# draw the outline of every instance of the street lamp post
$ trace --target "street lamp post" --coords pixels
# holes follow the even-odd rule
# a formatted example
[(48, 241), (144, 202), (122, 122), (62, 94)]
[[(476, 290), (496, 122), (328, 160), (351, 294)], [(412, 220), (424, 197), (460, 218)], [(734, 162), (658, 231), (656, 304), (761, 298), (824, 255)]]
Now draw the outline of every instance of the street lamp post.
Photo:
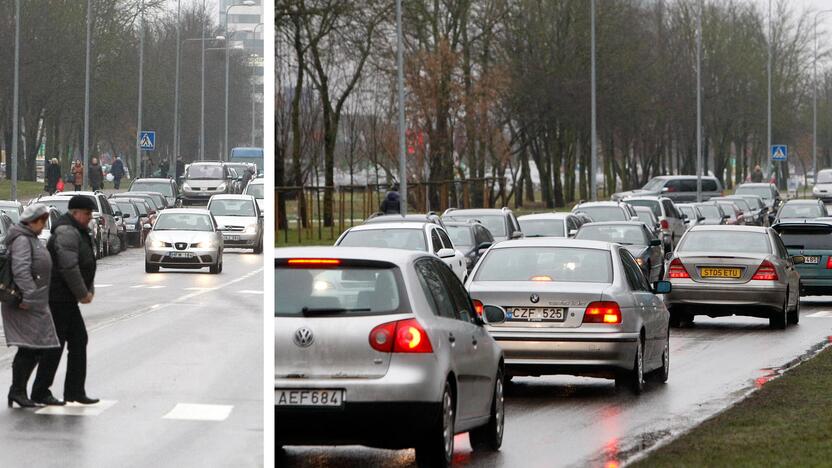
[(169, 162), (168, 174), (176, 180), (176, 171), (175, 173), (176, 162), (179, 157), (179, 111), (178, 107), (179, 103), (179, 85), (180, 63), (181, 46), (180, 29), (180, 20), (181, 0), (177, 0), (176, 31), (176, 44), (175, 85), (174, 112), (174, 127), (173, 131), (174, 135), (173, 141), (174, 153)]
[(11, 167), (11, 200), (17, 200), (17, 176), (19, 127), (18, 129), (19, 117), (19, 60), (20, 38), (20, 0), (15, 0), (15, 31), (14, 62), (13, 107), (12, 151), (11, 158), (7, 158), (6, 165), (7, 170)]
[(696, 66), (697, 106), (696, 142), (697, 154), (696, 166), (697, 174), (697, 202), (702, 203), (702, 179), (703, 165), (702, 142), (702, 118), (701, 73), (702, 35), (703, 0), (699, 0), (697, 19), (696, 46), (696, 58), (697, 62)]
[(407, 202), (407, 183), (405, 145), (405, 120), (404, 97), (403, 63), (402, 12), (402, 7), (401, 0), (396, 0), (396, 20), (397, 42), (397, 73), (399, 132), (399, 162), (400, 204), (401, 214), (406, 216), (408, 207)]
[(596, 201), (597, 197), (596, 175), (597, 171), (597, 141), (596, 88), (596, 48), (595, 25), (595, 14), (596, 0), (591, 0), (590, 4), (591, 20), (591, 143), (590, 184), (591, 200)]
[[(256, 123), (255, 114), (256, 108), (255, 97), (256, 79), (253, 71), (255, 67), (252, 65), (251, 90), (251, 110), (252, 114), (251, 125), (251, 147), (255, 147), (255, 121)], [(262, 27), (264, 23), (258, 23), (252, 31), (252, 39), (256, 40), (257, 28)]]
[[(228, 159), (228, 130), (229, 84), (229, 49), (230, 37), (233, 33), (229, 34), (228, 29), (228, 16), (231, 9), (242, 6), (252, 6), (256, 3), (251, 0), (247, 0), (241, 3), (229, 5), (226, 9), (224, 18), (225, 22), (224, 27), (224, 31), (227, 38), (226, 42), (225, 61), (225, 86), (224, 109), (224, 127), (223, 150), (222, 160)], [(239, 31), (234, 31), (235, 33)]]
[[(135, 139), (135, 145), (136, 155), (134, 169), (141, 169), (141, 147), (140, 136), (142, 129), (143, 86), (143, 64), (144, 42), (144, 0), (139, 3), (140, 13), (140, 28), (139, 33), (140, 37), (139, 58), (138, 94), (137, 115), (137, 131)], [(140, 171), (139, 177), (145, 176)]]
[[(202, 43), (202, 58), (201, 65), (202, 83), (201, 104), (200, 102), (201, 110), (200, 128), (199, 147), (199, 160), (203, 160), (204, 150), (204, 90), (205, 54), (204, 56), (205, 50), (204, 45), (206, 41), (220, 40), (224, 40), (224, 36), (218, 36), (214, 38), (193, 38), (182, 40), (181, 43), (184, 48), (185, 42), (198, 41)], [(179, 138), (177, 135), (177, 155), (178, 153)], [(178, 86), (178, 80), (177, 78), (177, 88)], [(176, 98), (178, 102), (178, 94)]]
[(769, 168), (773, 169), (770, 153), (772, 144), (772, 127), (771, 116), (772, 98), (771, 94), (772, 72), (772, 39), (771, 16), (772, 2), (769, 0), (768, 9), (768, 39), (767, 43), (768, 47), (767, 76), (767, 85), (768, 89), (767, 94), (767, 141), (766, 156)]
[(91, 35), (92, 13), (92, 0), (87, 0), (86, 34), (85, 80), (84, 111), (83, 159), (82, 178), (82, 188), (86, 188), (88, 183), (89, 146), (90, 89), (91, 69), (90, 65), (91, 51)]
[(812, 149), (812, 158), (813, 184), (816, 184), (817, 176), (817, 55), (818, 51), (817, 26), (818, 18), (823, 14), (832, 12), (832, 9), (818, 11), (814, 17), (814, 43), (813, 66), (813, 126)]

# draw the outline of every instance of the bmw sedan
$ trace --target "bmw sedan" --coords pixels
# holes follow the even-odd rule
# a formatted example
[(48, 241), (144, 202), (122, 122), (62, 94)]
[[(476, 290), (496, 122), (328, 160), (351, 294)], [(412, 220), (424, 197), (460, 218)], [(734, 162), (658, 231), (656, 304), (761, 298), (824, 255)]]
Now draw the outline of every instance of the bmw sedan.
[[(502, 444), (504, 421), (503, 354), (485, 328), (461, 282), (442, 261), (426, 252), (377, 248), (329, 247), (275, 249), (275, 391), (276, 445), (344, 445), (357, 444), (394, 449), (415, 448), (419, 466), (449, 466), (454, 449), (455, 434), (467, 432), (473, 450), (497, 451)], [(506, 318), (504, 309), (487, 305), (485, 317), (498, 323)]]
[(224, 226), (223, 234), (224, 248), (237, 248), (252, 249), (255, 254), (263, 253), (263, 214), (260, 210), (254, 197), (250, 195), (215, 195), (210, 198), (207, 208), (219, 224)]
[(781, 239), (772, 228), (748, 226), (695, 226), (687, 232), (674, 253), (667, 270), (667, 276), (673, 285), (673, 290), (667, 298), (672, 324), (676, 326), (693, 321), (695, 315), (706, 315), (712, 317), (742, 315), (769, 319), (770, 328), (786, 329), (787, 323), (797, 323), (799, 316), (800, 275), (794, 265), (803, 263), (803, 256), (791, 257)]
[(663, 302), (655, 293), (669, 293), (669, 282), (648, 283), (631, 253), (623, 246), (606, 242), (571, 239), (538, 238), (502, 242), (492, 246), (471, 274), (466, 285), (477, 309), (483, 308), (485, 304), (498, 304), (508, 312), (505, 323), (489, 324), (487, 328), (504, 352), (507, 376), (535, 376), (555, 374), (570, 374), (615, 379), (617, 387), (628, 387), (635, 393), (642, 392), (645, 376), (664, 383), (668, 378), (670, 361), (668, 314)]
[(174, 208), (161, 211), (145, 242), (145, 272), (156, 273), (160, 268), (199, 269), (207, 267), (212, 275), (222, 272), (222, 257), (223, 243), (222, 226), (218, 225), (209, 211), (205, 209)]

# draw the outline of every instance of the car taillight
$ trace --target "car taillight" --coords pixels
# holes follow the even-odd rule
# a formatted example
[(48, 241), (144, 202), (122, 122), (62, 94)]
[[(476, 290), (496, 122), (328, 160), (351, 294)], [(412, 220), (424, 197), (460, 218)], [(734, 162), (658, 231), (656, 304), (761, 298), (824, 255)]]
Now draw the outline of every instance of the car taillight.
[(778, 281), (778, 276), (774, 265), (767, 260), (766, 260), (761, 263), (751, 280)]
[(305, 258), (295, 258), (293, 259), (289, 259), (288, 262), (289, 265), (339, 265), (341, 260), (337, 259), (327, 259)]
[(608, 301), (591, 302), (587, 307), (583, 319), (583, 323), (595, 323), (616, 324), (620, 324), (622, 320), (621, 313), (619, 306), (616, 302)]
[(472, 300), (473, 305), (476, 313), (478, 314), (476, 315), (482, 316), (483, 312), (484, 306), (482, 302), (478, 300)]
[(832, 269), (832, 256), (828, 256), (830, 257), (827, 257), (826, 269)]
[(668, 277), (672, 279), (690, 278), (690, 276), (679, 258), (675, 258), (670, 264), (668, 271)]
[(660, 221), (661, 230), (662, 229), (669, 229), (669, 222), (665, 219), (664, 219)]
[(432, 353), (432, 346), (426, 332), (416, 319), (408, 319), (381, 324), (372, 329), (369, 336), (369, 343), (372, 348), (378, 351), (387, 353), (391, 352), (396, 353)]

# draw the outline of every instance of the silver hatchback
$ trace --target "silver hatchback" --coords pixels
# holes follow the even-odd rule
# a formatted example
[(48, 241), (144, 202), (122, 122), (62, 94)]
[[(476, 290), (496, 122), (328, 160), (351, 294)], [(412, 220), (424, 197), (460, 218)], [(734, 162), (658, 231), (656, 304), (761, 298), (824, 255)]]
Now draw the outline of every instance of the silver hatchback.
[(477, 265), (466, 283), (476, 308), (486, 304), (498, 304), (507, 310), (507, 321), (486, 327), (505, 352), (506, 376), (535, 376), (553, 374), (573, 374), (616, 379), (616, 385), (629, 387), (636, 393), (641, 393), (645, 374), (662, 382), (667, 381), (669, 370), (669, 316), (663, 302), (655, 293), (669, 291), (669, 283), (663, 281), (650, 286), (630, 252), (622, 245), (605, 242), (573, 239), (541, 238), (508, 241), (494, 245)]
[[(277, 446), (358, 444), (389, 448), (415, 448), (419, 465), (446, 466), (451, 462), (455, 434), (469, 431), (473, 448), (498, 450), (503, 437), (503, 353), (487, 332), (461, 282), (441, 260), (425, 252), (363, 247), (311, 247), (275, 249), (275, 401)], [(506, 319), (503, 309), (489, 306), (487, 316), (497, 322)]]

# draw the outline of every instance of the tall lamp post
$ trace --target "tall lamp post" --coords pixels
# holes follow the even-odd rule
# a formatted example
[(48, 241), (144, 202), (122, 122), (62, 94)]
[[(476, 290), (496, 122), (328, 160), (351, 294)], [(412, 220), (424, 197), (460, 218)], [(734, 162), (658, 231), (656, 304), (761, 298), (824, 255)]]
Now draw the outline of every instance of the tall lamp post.
[(229, 84), (229, 51), (230, 36), (239, 31), (229, 34), (228, 29), (228, 18), (230, 10), (236, 7), (245, 6), (251, 6), (255, 5), (255, 2), (251, 0), (246, 0), (241, 3), (229, 5), (225, 11), (225, 18), (224, 31), (227, 38), (225, 56), (225, 87), (224, 110), (224, 126), (223, 153), (222, 160), (226, 160), (228, 157), (228, 130)]
[(90, 89), (91, 69), (90, 63), (91, 51), (91, 36), (92, 14), (92, 0), (87, 0), (86, 34), (85, 78), (84, 113), (83, 150), (82, 188), (86, 188), (88, 184), (89, 146)]
[[(138, 96), (137, 113), (137, 132), (135, 140), (135, 145), (136, 155), (134, 169), (141, 169), (141, 147), (140, 136), (142, 129), (143, 86), (143, 64), (144, 42), (144, 0), (141, 0), (139, 4), (140, 12), (140, 29), (139, 33), (140, 37), (139, 58)], [(140, 177), (145, 175), (139, 172)]]
[(180, 20), (181, 0), (177, 0), (176, 31), (176, 53), (175, 76), (174, 120), (173, 136), (173, 155), (169, 161), (169, 165), (168, 174), (176, 180), (176, 162), (179, 157), (179, 85), (180, 63), (181, 46), (180, 29)]
[[(255, 114), (256, 109), (255, 96), (255, 85), (256, 79), (253, 72), (252, 74), (251, 93), (252, 114), (251, 127), (251, 147), (255, 147), (255, 121), (256, 123)], [(252, 31), (252, 39), (256, 40), (257, 28), (262, 27), (264, 23), (258, 23)]]
[(814, 17), (814, 45), (813, 68), (813, 121), (812, 154), (813, 160), (812, 164), (813, 178), (813, 185), (816, 184), (817, 176), (817, 59), (818, 51), (817, 28), (818, 19), (821, 15), (832, 12), (832, 9), (818, 11)]
[(768, 165), (772, 170), (775, 166), (772, 164), (770, 155), (772, 143), (772, 126), (771, 117), (772, 97), (771, 93), (772, 73), (772, 35), (771, 18), (772, 2), (769, 0), (768, 9), (768, 36), (767, 45), (768, 45), (767, 78), (767, 150), (766, 148)]
[(11, 167), (11, 200), (17, 200), (17, 176), (19, 127), (18, 129), (19, 115), (19, 60), (20, 38), (20, 0), (15, 0), (15, 29), (14, 62), (13, 107), (12, 151), (11, 158), (7, 158), (6, 165), (7, 170)]
[(699, 0), (697, 19), (696, 44), (696, 58), (697, 62), (696, 66), (697, 106), (696, 141), (697, 155), (696, 163), (697, 177), (697, 202), (702, 203), (702, 179), (703, 165), (702, 142), (702, 120), (701, 71), (702, 37), (702, 27), (703, 1)]
[(396, 21), (397, 43), (397, 73), (399, 132), (399, 162), (400, 204), (401, 214), (406, 216), (408, 207), (407, 202), (407, 182), (406, 165), (405, 130), (404, 88), (403, 71), (403, 43), (402, 20), (402, 7), (401, 0), (396, 0)]
[(597, 182), (596, 178), (597, 168), (597, 141), (596, 88), (596, 48), (595, 25), (595, 14), (596, 0), (591, 0), (590, 4), (591, 22), (591, 128), (590, 183), (591, 201), (597, 201)]
[[(204, 88), (205, 80), (204, 82), (205, 66), (205, 50), (204, 45), (206, 41), (225, 40), (224, 36), (217, 36), (213, 38), (190, 38), (181, 41), (182, 47), (184, 47), (185, 43), (199, 41), (202, 45), (202, 59), (201, 64), (202, 86), (201, 99), (200, 103), (201, 109), (200, 127), (199, 146), (199, 154), (198, 156), (199, 160), (204, 159)], [(177, 154), (179, 154), (179, 138), (177, 135)], [(178, 85), (178, 79), (177, 81), (177, 87)]]

